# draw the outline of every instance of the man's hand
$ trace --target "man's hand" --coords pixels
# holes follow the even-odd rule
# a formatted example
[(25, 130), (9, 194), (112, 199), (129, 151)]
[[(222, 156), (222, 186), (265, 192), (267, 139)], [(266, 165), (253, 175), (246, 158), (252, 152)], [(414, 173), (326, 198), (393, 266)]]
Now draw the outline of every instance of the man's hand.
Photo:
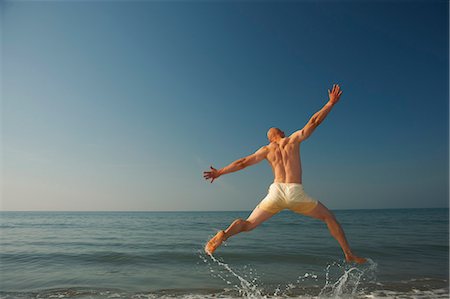
[(340, 89), (339, 85), (335, 84), (334, 84), (331, 93), (328, 89), (329, 100), (333, 105), (337, 103), (338, 102), (340, 97), (342, 93), (342, 91)]
[(211, 166), (210, 167), (211, 171), (205, 171), (204, 170), (203, 175), (206, 180), (211, 179), (211, 183), (217, 178), (221, 175), (220, 174), (218, 170)]

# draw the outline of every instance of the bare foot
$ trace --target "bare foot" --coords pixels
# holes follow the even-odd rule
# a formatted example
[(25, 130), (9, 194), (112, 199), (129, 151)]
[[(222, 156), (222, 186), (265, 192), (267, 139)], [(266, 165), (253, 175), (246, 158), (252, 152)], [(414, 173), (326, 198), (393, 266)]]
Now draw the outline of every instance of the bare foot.
[(224, 230), (220, 231), (211, 239), (209, 241), (206, 245), (205, 248), (205, 252), (210, 255), (212, 255), (217, 248), (221, 245), (223, 241), (225, 236), (225, 232), (223, 231)]
[(366, 260), (368, 259), (359, 257), (352, 255), (348, 255), (350, 256), (346, 256), (347, 263), (348, 262), (355, 262), (359, 264), (363, 264), (364, 263), (368, 261)]

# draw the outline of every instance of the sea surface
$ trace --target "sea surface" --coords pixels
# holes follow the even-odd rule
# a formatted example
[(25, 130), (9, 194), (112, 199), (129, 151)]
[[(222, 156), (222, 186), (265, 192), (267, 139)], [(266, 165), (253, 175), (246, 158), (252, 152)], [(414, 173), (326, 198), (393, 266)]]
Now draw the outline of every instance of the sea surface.
[(331, 237), (325, 224), (320, 221), (286, 211), (281, 212), (251, 232), (243, 233), (232, 238), (211, 257), (203, 253), (204, 244), (217, 230), (226, 228), (234, 219), (248, 217), (248, 212), (0, 212), (0, 298), (330, 298), (449, 298), (449, 209), (388, 209), (384, 210), (335, 210), (335, 215), (343, 227), (354, 252), (370, 259), (365, 265), (346, 264), (336, 240)]

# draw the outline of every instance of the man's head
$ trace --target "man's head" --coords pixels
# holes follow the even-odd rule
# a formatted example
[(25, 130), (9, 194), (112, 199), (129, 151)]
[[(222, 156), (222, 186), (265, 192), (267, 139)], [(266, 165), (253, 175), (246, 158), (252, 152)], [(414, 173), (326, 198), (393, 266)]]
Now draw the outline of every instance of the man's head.
[(273, 127), (269, 129), (267, 133), (268, 140), (271, 142), (276, 141), (280, 139), (285, 137), (285, 133), (278, 128)]

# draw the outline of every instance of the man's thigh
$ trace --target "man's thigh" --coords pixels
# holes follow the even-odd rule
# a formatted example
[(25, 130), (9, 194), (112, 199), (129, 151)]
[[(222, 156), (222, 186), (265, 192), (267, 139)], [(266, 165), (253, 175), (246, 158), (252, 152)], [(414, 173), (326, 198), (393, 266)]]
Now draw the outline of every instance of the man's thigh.
[(328, 218), (333, 217), (333, 215), (331, 211), (319, 201), (316, 206), (315, 208), (308, 212), (304, 213), (302, 213), (303, 215), (318, 219), (323, 220), (327, 219)]
[(257, 206), (246, 220), (246, 221), (250, 222), (251, 228), (252, 229), (256, 227), (265, 221), (271, 218), (275, 214), (266, 211)]

